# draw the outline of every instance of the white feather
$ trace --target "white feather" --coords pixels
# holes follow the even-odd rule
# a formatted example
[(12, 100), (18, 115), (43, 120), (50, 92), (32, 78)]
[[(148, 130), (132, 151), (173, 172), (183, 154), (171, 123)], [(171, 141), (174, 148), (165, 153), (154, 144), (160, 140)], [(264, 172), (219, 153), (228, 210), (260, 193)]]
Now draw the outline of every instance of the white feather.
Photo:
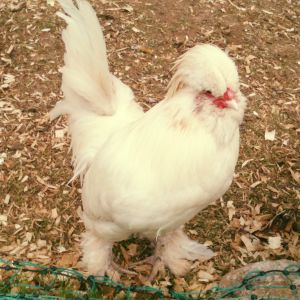
[(113, 131), (127, 123), (131, 122), (143, 114), (142, 110), (134, 101), (134, 96), (131, 89), (109, 72), (104, 37), (95, 13), (89, 3), (85, 1), (78, 1), (78, 9), (71, 0), (59, 0), (60, 3), (65, 12), (57, 14), (67, 22), (67, 26), (63, 33), (63, 38), (66, 48), (64, 59), (65, 65), (62, 71), (62, 90), (64, 94), (64, 101), (58, 102), (50, 114), (50, 119), (53, 119), (62, 114), (69, 114), (70, 118), (69, 130), (72, 137), (73, 163), (75, 168), (72, 180), (78, 176), (82, 178), (96, 153), (103, 143)]

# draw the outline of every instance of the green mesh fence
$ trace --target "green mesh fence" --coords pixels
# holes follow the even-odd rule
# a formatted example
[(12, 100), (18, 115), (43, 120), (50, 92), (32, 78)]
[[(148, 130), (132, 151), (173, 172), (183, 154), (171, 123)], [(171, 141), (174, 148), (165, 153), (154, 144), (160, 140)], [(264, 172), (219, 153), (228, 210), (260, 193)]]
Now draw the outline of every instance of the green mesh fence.
[(165, 290), (146, 286), (126, 286), (120, 283), (115, 282), (106, 277), (85, 276), (81, 273), (75, 270), (52, 266), (50, 267), (24, 261), (10, 261), (0, 258), (0, 299), (112, 299), (176, 299), (180, 300), (199, 299), (208, 299), (212, 300), (223, 299), (258, 299), (262, 300), (271, 299), (300, 299), (300, 265), (296, 264), (290, 265), (283, 270), (253, 271), (240, 278), (234, 286), (224, 288), (217, 286), (204, 292), (196, 292), (178, 293), (170, 288)]

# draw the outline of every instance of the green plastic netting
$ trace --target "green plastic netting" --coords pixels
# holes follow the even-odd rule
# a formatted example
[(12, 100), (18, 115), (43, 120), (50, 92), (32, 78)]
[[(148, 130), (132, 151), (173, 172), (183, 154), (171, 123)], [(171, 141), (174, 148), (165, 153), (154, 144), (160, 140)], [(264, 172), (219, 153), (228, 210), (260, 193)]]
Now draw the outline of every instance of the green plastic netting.
[[(120, 283), (115, 282), (106, 277), (85, 276), (74, 269), (68, 269), (59, 267), (42, 265), (24, 261), (10, 261), (0, 258), (0, 299), (112, 299), (176, 299), (180, 300), (199, 299), (208, 299), (212, 300), (223, 299), (286, 299), (300, 299), (300, 287), (299, 283), (300, 275), (300, 265), (296, 264), (290, 265), (283, 270), (253, 271), (247, 274), (234, 285), (226, 288), (218, 286), (204, 292), (194, 292), (180, 293), (173, 290), (171, 286), (165, 290), (147, 286), (126, 286)], [(286, 284), (273, 284), (276, 276), (276, 283), (283, 282)], [(278, 278), (282, 278), (281, 282)]]

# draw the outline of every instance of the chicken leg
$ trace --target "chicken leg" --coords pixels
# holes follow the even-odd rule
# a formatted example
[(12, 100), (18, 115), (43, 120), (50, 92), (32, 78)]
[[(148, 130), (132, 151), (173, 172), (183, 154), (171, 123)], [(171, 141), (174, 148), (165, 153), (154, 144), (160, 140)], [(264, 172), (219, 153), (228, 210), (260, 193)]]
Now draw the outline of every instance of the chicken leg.
[(190, 239), (184, 232), (182, 226), (180, 228), (158, 239), (157, 250), (156, 249), (157, 254), (161, 259), (164, 264), (170, 269), (172, 273), (178, 276), (182, 276), (186, 274), (190, 269), (193, 261), (197, 260), (204, 261), (211, 259), (215, 254), (209, 249), (204, 245)]
[(173, 274), (178, 276), (182, 276), (186, 274), (190, 269), (193, 261), (198, 260), (203, 261), (208, 260), (214, 256), (215, 254), (209, 249), (204, 245), (200, 244), (199, 243), (188, 238), (184, 232), (182, 226), (176, 230), (158, 238), (154, 255), (150, 256), (143, 260), (135, 263), (131, 264), (131, 267), (142, 264), (147, 263), (152, 265), (152, 271), (147, 281), (151, 282), (154, 279), (158, 272), (163, 271), (165, 266), (169, 268)]
[(136, 275), (137, 273), (133, 271), (128, 270), (118, 265), (113, 261), (112, 250), (113, 242), (100, 238), (91, 231), (87, 231), (83, 236), (81, 245), (83, 253), (83, 264), (87, 267), (88, 273), (97, 276), (102, 276), (107, 275), (114, 280), (118, 281), (120, 278), (120, 273), (124, 273), (128, 275)]

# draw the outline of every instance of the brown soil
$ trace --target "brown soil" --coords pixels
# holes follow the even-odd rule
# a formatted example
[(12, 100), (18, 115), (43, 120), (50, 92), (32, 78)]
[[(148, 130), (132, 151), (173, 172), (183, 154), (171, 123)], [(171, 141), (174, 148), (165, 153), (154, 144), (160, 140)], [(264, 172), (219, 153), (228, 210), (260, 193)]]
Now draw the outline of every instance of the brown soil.
[[(211, 262), (195, 265), (192, 273), (184, 279), (175, 278), (170, 275), (158, 277), (157, 286), (164, 287), (170, 280), (179, 290), (203, 289), (202, 278), (205, 271), (213, 276), (206, 281), (214, 281), (228, 271), (246, 263), (264, 259), (291, 258), (299, 262), (300, 198), (299, 131), (300, 109), (299, 98), (300, 54), (299, 50), (300, 6), (298, 1), (286, 0), (244, 1), (240, 0), (128, 1), (105, 1), (93, 0), (93, 4), (105, 33), (111, 69), (117, 76), (132, 87), (138, 100), (147, 109), (164, 97), (173, 62), (188, 48), (198, 43), (213, 43), (227, 50), (235, 60), (239, 68), (243, 92), (250, 100), (241, 132), (241, 150), (234, 183), (223, 199), (205, 210), (187, 225), (187, 230), (194, 239), (208, 242), (218, 254)], [(28, 0), (21, 5), (12, 6), (12, 1), (5, 0), (0, 3), (0, 214), (0, 256), (10, 258), (20, 258), (48, 264), (59, 264), (67, 266), (78, 266), (80, 233), (84, 230), (77, 213), (80, 209), (80, 182), (68, 184), (73, 172), (70, 164), (69, 141), (64, 131), (66, 124), (64, 119), (50, 123), (46, 114), (61, 97), (60, 90), (61, 77), (59, 71), (62, 64), (64, 50), (60, 35), (65, 24), (54, 15), (59, 5), (52, 6), (41, 0)], [(139, 245), (141, 256), (148, 254), (140, 240), (133, 239), (118, 246), (116, 252), (119, 257), (135, 260), (135, 244)], [(268, 238), (281, 236), (281, 247), (273, 250)], [(265, 140), (265, 133), (274, 130), (276, 134), (274, 141)], [(123, 278), (126, 283), (140, 283), (140, 278)]]

